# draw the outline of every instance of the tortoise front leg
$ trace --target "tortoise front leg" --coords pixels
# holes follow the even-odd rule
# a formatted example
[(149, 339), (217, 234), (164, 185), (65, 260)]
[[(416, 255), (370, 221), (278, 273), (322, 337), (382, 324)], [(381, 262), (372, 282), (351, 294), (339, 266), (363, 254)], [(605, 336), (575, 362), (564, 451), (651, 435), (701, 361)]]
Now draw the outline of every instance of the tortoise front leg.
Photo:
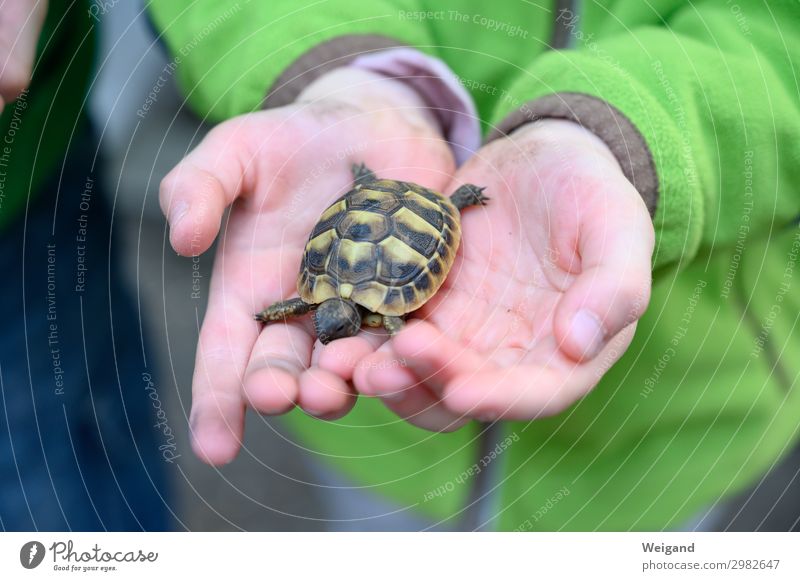
[(465, 184), (459, 188), (450, 196), (450, 200), (456, 207), (460, 211), (472, 205), (485, 205), (489, 198), (483, 195), (484, 187), (479, 187), (472, 184)]
[(317, 307), (317, 305), (304, 302), (300, 297), (275, 303), (254, 316), (256, 320), (267, 323), (283, 320), (289, 317), (299, 316), (308, 313)]
[(397, 334), (402, 329), (404, 325), (404, 321), (402, 317), (396, 316), (383, 316), (383, 325), (390, 335), (393, 336)]
[(370, 182), (378, 181), (376, 175), (363, 163), (357, 165), (353, 164), (351, 168), (354, 180), (354, 187), (360, 185), (364, 185)]

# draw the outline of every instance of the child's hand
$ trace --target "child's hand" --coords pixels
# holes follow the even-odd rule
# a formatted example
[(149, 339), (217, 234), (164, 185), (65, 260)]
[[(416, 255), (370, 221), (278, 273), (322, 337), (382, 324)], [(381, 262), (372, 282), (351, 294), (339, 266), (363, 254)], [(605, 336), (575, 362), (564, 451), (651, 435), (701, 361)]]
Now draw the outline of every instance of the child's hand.
[[(231, 461), (240, 447), (246, 404), (265, 414), (283, 413), (298, 404), (311, 414), (329, 418), (346, 413), (356, 401), (348, 383), (357, 362), (375, 349), (382, 339), (367, 332), (324, 347), (317, 341), (309, 317), (263, 327), (252, 316), (273, 302), (295, 296), (298, 271), (307, 237), (324, 209), (352, 186), (351, 163), (363, 161), (377, 173), (387, 169), (394, 176), (444, 190), (455, 169), (451, 151), (416, 93), (401, 83), (369, 72), (345, 68), (327, 74), (308, 87), (295, 105), (238, 117), (220, 125), (161, 182), (161, 206), (170, 221), (172, 246), (182, 255), (197, 255), (208, 249), (217, 235), (226, 206), (234, 205), (221, 238), (212, 276), (208, 307), (200, 333), (194, 376), (191, 420), (194, 450), (205, 461), (215, 464)], [(309, 368), (313, 361), (327, 361), (327, 370)]]
[(387, 406), (415, 425), (434, 430), (453, 430), (472, 418), (526, 420), (558, 413), (589, 392), (610, 366), (622, 356), (649, 301), (654, 231), (646, 206), (603, 142), (577, 124), (555, 120), (526, 125), (508, 138), (489, 143), (459, 171), (448, 192), (465, 182), (485, 186), (491, 202), (483, 208), (464, 211), (462, 246), (452, 272), (441, 290), (418, 314), (427, 321), (413, 323), (358, 366), (354, 380), (359, 393), (382, 396)]
[(0, 114), (5, 104), (17, 98), (30, 82), (37, 44), (47, 9), (47, 2), (31, 0), (5, 0), (0, 11)]

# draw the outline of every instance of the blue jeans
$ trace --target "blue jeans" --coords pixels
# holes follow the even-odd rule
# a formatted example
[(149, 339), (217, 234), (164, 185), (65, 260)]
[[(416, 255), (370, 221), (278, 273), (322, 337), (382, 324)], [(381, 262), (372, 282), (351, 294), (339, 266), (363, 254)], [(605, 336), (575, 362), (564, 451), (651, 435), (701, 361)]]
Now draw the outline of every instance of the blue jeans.
[(140, 315), (128, 289), (123, 286), (115, 244), (110, 246), (112, 220), (109, 205), (91, 168), (97, 145), (87, 136), (74, 141), (62, 175), (59, 169), (30, 202), (27, 213), (0, 234), (0, 273), (0, 400), (0, 530), (17, 531), (167, 530), (170, 526), (166, 476), (168, 446), (154, 414), (157, 393), (148, 377), (154, 375), (140, 332)]

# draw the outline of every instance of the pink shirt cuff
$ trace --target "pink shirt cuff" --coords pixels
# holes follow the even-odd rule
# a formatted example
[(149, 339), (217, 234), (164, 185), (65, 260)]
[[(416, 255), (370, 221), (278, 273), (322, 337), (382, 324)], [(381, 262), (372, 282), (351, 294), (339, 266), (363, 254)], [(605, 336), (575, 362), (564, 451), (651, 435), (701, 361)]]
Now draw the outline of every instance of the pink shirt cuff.
[(415, 89), (436, 116), (442, 128), (443, 134), (449, 143), (458, 166), (467, 160), (481, 145), (480, 127), (476, 109), (472, 98), (449, 67), (441, 60), (410, 48), (398, 48), (367, 54), (356, 58), (350, 65), (401, 80)]

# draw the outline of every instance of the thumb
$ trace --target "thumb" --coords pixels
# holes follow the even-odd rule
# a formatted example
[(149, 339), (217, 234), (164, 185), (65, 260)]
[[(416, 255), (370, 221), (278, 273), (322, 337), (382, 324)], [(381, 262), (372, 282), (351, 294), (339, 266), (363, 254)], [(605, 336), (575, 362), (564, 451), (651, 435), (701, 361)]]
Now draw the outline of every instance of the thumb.
[(160, 185), (159, 199), (160, 205), (170, 224), (170, 243), (179, 254), (187, 256), (197, 256), (209, 248), (218, 233), (224, 211), (244, 190), (248, 160), (247, 146), (242, 134), (246, 131), (242, 119), (233, 119), (213, 128), (199, 145), (166, 175)]
[(13, 101), (26, 89), (30, 81), (39, 37), (47, 10), (47, 0), (5, 0), (0, 11), (0, 111), (4, 102)]
[(611, 187), (615, 189), (601, 196), (603, 204), (582, 214), (578, 224), (577, 243), (582, 269), (565, 293), (556, 310), (554, 321), (554, 334), (561, 350), (575, 361), (589, 360), (595, 357), (612, 337), (641, 317), (649, 302), (651, 286), (651, 260), (654, 242), (654, 235), (651, 219), (641, 198), (631, 184), (620, 175), (620, 180), (614, 180)]

